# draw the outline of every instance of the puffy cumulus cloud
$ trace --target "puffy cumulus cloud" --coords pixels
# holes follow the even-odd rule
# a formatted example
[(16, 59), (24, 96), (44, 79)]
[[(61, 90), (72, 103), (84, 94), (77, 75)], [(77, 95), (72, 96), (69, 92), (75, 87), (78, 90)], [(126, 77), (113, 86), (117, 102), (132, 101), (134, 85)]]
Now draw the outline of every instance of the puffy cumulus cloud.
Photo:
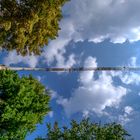
[[(53, 90), (49, 90), (50, 95), (52, 100), (57, 98), (58, 96), (57, 92)], [(49, 89), (48, 87), (47, 89)]]
[(113, 72), (113, 70), (110, 74), (113, 76), (111, 77), (116, 77), (120, 79), (122, 83), (123, 83), (127, 85), (139, 85), (140, 83), (140, 75), (138, 73), (132, 72)]
[(132, 120), (131, 117), (133, 114), (134, 116), (134, 109), (130, 106), (125, 106), (123, 110), (124, 113), (121, 115), (119, 115), (118, 120), (120, 123), (124, 125)]
[(129, 67), (130, 66), (136, 67), (137, 65), (137, 58), (135, 57), (131, 57), (129, 61), (130, 61), (129, 63)]
[[(87, 83), (87, 84), (91, 81), (92, 81), (94, 74), (94, 72), (90, 71), (88, 72), (82, 72), (80, 76), (79, 81), (85, 84)], [(88, 57), (85, 62), (84, 67), (86, 68), (87, 67), (88, 68), (93, 67), (97, 67), (96, 58), (90, 57)]]
[(74, 31), (72, 35), (72, 39), (76, 41), (80, 40), (84, 40), (86, 39), (97, 43), (102, 41), (107, 38), (108, 38), (112, 41), (110, 42), (118, 43), (122, 43), (128, 40), (131, 42), (135, 41), (140, 40), (140, 27), (139, 20), (140, 16), (139, 14), (140, 10), (139, 9), (140, 1), (138, 0), (91, 0), (71, 0), (71, 2), (65, 6), (65, 14), (69, 16), (67, 19), (73, 25)]
[(136, 73), (132, 72), (129, 72), (126, 74), (121, 73), (119, 76), (122, 82), (125, 84), (129, 85), (130, 84), (134, 84), (139, 85), (140, 83), (140, 75)]
[(84, 110), (83, 113), (83, 118), (88, 118), (90, 114), (90, 112), (88, 110)]
[(74, 65), (76, 63), (75, 56), (74, 54), (70, 54), (67, 59), (66, 59), (64, 55), (66, 54), (66, 46), (68, 45), (72, 38), (72, 34), (75, 32), (73, 26), (73, 24), (66, 19), (62, 20), (60, 24), (61, 30), (59, 33), (59, 37), (55, 40), (51, 41), (48, 46), (49, 47), (46, 47), (42, 55), (43, 59), (44, 57), (44, 62), (48, 64), (51, 64), (56, 61), (56, 66), (61, 67), (65, 66), (66, 67), (70, 67)]
[[(67, 115), (69, 116), (72, 114), (79, 112), (83, 112), (83, 116), (88, 116), (89, 112), (94, 112), (100, 115), (105, 113), (106, 106), (107, 107), (117, 107), (121, 101), (124, 95), (125, 96), (127, 93), (127, 89), (121, 86), (116, 86), (113, 84), (113, 80), (111, 75), (107, 74), (106, 72), (102, 72), (99, 76), (99, 78), (95, 79), (94, 71), (90, 72), (83, 72), (80, 74), (79, 83), (80, 81), (80, 86), (77, 88), (69, 99), (63, 98), (62, 97), (57, 100), (57, 103), (61, 105), (62, 105)], [(87, 66), (91, 66), (96, 67), (97, 65), (96, 59), (92, 57), (88, 57), (85, 62), (85, 67)]]
[(69, 55), (67, 61), (66, 58), (64, 56), (59, 54), (57, 57), (56, 61), (57, 59), (57, 61), (56, 67), (66, 67), (64, 68), (68, 67), (72, 67), (75, 63), (76, 64), (75, 56), (76, 55), (72, 54)]
[(7, 55), (4, 59), (4, 64), (8, 66), (11, 64), (15, 64), (22, 63), (26, 64), (31, 67), (35, 67), (37, 65), (38, 61), (38, 57), (34, 55), (29, 56), (28, 54), (26, 57), (20, 56), (22, 55), (17, 55), (16, 51), (11, 51), (13, 52), (9, 52), (8, 57)]
[[(121, 82), (127, 85), (133, 84), (138, 85), (140, 84), (140, 77), (139, 73), (130, 71), (123, 72), (121, 71), (117, 72), (113, 71), (110, 73), (113, 77), (117, 77), (121, 79), (119, 80), (123, 81)], [(137, 67), (138, 66), (137, 63), (137, 58), (135, 57), (131, 57), (129, 60), (128, 66), (133, 67)]]
[(127, 106), (124, 108), (124, 112), (127, 114), (131, 114), (133, 112), (133, 108), (131, 106)]

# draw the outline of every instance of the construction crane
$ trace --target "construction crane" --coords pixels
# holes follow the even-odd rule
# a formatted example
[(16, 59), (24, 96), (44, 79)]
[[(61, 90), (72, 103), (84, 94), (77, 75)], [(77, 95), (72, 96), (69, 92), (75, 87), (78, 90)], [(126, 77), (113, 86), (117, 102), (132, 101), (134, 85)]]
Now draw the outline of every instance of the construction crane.
[(8, 70), (23, 71), (40, 71), (55, 72), (73, 72), (88, 71), (140, 71), (140, 67), (124, 67), (126, 66), (122, 67), (69, 67), (65, 68), (61, 67), (61, 68), (54, 67), (50, 68), (52, 67), (42, 68), (38, 68), (22, 67), (8, 67), (4, 65), (0, 65), (0, 70)]

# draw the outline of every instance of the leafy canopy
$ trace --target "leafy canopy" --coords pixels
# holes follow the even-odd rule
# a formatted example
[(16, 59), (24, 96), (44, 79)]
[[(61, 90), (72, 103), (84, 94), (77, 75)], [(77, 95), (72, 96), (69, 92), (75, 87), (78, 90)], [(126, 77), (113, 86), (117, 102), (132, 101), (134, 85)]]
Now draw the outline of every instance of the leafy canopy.
[(40, 54), (43, 46), (48, 44), (49, 39), (55, 39), (58, 35), (59, 26), (59, 22), (62, 17), (61, 7), (62, 7), (64, 3), (69, 0), (0, 0), (0, 46), (5, 49), (9, 51), (10, 50), (16, 49), (16, 51), (22, 55), (32, 54), (32, 53), (36, 54)]
[(20, 140), (24, 139), (27, 133), (27, 132), (31, 132), (35, 130), (36, 124), (41, 122), (44, 116), (50, 111), (49, 104), (50, 97), (44, 86), (31, 76), (27, 77), (23, 76), (21, 79), (16, 72), (15, 72), (8, 70), (3, 70), (5, 71), (0, 71), (0, 140)]
[(103, 126), (97, 123), (92, 123), (88, 120), (90, 119), (85, 119), (78, 123), (76, 121), (72, 120), (70, 125), (72, 126), (69, 128), (65, 127), (61, 128), (58, 127), (58, 123), (56, 122), (52, 128), (50, 124), (47, 125), (48, 129), (47, 138), (38, 138), (35, 140), (129, 140), (127, 139), (131, 137), (130, 136), (127, 132), (127, 131), (123, 129), (123, 128), (120, 124), (112, 123), (103, 125)]

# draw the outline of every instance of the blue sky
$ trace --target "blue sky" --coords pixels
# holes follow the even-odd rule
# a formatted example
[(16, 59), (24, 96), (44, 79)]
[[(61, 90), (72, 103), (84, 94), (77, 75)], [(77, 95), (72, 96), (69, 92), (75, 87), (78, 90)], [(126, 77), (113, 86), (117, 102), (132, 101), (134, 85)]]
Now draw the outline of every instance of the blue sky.
[[(10, 66), (19, 66), (42, 67), (52, 66), (53, 67), (60, 67), (97, 66), (140, 66), (140, 46), (140, 33), (139, 12), (140, 0), (91, 0), (72, 0), (63, 6), (63, 13), (64, 17), (60, 23), (61, 30), (59, 32), (59, 36), (56, 40), (50, 41), (49, 45), (45, 47), (41, 56), (28, 56), (24, 57), (17, 55), (15, 51), (9, 52), (0, 52), (0, 63)], [(61, 73), (39, 72), (35, 72), (19, 72), (19, 75), (24, 75), (32, 74), (52, 92), (52, 99), (50, 104), (52, 108), (52, 112), (44, 118), (43, 124), (38, 124), (34, 133), (28, 135), (26, 139), (31, 140), (38, 136), (45, 136), (46, 130), (46, 122), (51, 122), (58, 121), (61, 125), (66, 124), (68, 125), (70, 120), (74, 119), (78, 121), (85, 117), (89, 117), (93, 121), (105, 123), (113, 121), (120, 123), (131, 133), (135, 140), (139, 140), (140, 118), (139, 120), (140, 114), (140, 72), (133, 71), (131, 72), (89, 72)]]

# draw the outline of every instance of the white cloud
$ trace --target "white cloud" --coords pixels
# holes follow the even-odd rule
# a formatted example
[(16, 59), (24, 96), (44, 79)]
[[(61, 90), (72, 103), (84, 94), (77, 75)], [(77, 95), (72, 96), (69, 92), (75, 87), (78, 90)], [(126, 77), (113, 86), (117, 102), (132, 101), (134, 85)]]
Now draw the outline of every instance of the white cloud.
[(140, 40), (140, 27), (139, 20), (140, 16), (139, 14), (140, 10), (139, 9), (140, 1), (138, 0), (126, 0), (103, 0), (105, 1), (99, 0), (71, 0), (71, 2), (64, 7), (66, 7), (65, 14), (68, 14), (69, 16), (68, 20), (73, 24), (73, 28), (75, 29), (75, 32), (73, 32), (72, 39), (75, 40), (83, 40), (87, 39), (91, 41), (92, 40), (95, 42), (100, 42), (107, 38), (110, 38), (112, 42), (117, 43), (122, 43), (126, 41), (127, 39), (131, 42), (135, 41)]
[(123, 115), (119, 115), (118, 120), (120, 123), (124, 125), (132, 120), (131, 116), (134, 114), (134, 110), (131, 106), (128, 106), (124, 107), (124, 108), (123, 112), (124, 110), (124, 114)]
[(90, 112), (88, 110), (84, 110), (83, 113), (83, 118), (88, 118), (90, 114)]
[[(140, 77), (139, 73), (133, 71), (129, 71), (121, 72), (123, 71), (115, 72), (117, 71), (113, 71), (109, 73), (114, 77), (116, 77), (120, 78), (120, 79), (124, 84), (128, 85), (132, 84), (131, 85), (133, 84), (138, 85), (140, 84)], [(137, 58), (135, 57), (131, 57), (129, 60), (128, 67), (137, 67), (138, 66), (137, 63)]]
[(129, 115), (130, 114), (133, 112), (133, 108), (131, 106), (127, 106), (124, 108), (124, 112)]
[(75, 63), (76, 65), (75, 57), (75, 56), (76, 55), (72, 54), (68, 56), (68, 60), (66, 60), (64, 56), (59, 54), (56, 56), (57, 60), (56, 58), (57, 62), (56, 67), (66, 67), (64, 68), (68, 67), (72, 67)]
[(4, 64), (8, 66), (11, 64), (15, 64), (22, 63), (26, 64), (31, 67), (35, 67), (37, 65), (38, 61), (38, 57), (34, 55), (29, 56), (28, 54), (26, 57), (20, 56), (22, 55), (17, 55), (16, 51), (12, 51), (10, 52), (9, 52), (7, 57), (4, 58)]
[[(74, 93), (71, 95), (73, 96), (68, 99), (60, 97), (57, 101), (57, 103), (63, 106), (64, 109), (67, 115), (69, 116), (77, 112), (85, 112), (85, 111), (87, 112), (82, 114), (84, 115), (84, 114), (88, 115), (87, 111), (88, 112), (94, 112), (98, 114), (104, 114), (104, 109), (105, 111), (106, 107), (117, 107), (121, 101), (123, 97), (127, 94), (127, 89), (121, 86), (115, 86), (113, 83), (112, 76), (106, 73), (107, 72), (102, 72), (99, 76), (98, 80), (94, 78), (94, 72), (81, 72), (79, 80), (80, 84), (79, 88), (75, 89)], [(97, 65), (96, 59), (92, 57), (88, 57), (85, 62), (85, 67), (87, 66), (91, 66), (96, 67)]]
[(132, 57), (131, 56), (130, 60), (129, 64), (130, 62), (129, 66), (136, 67), (137, 65), (137, 58), (136, 57)]
[[(94, 72), (90, 71), (88, 72), (82, 72), (80, 76), (79, 81), (85, 84), (87, 83), (87, 84), (91, 82), (93, 80)], [(85, 62), (84, 67), (90, 68), (91, 67), (97, 67), (96, 59), (92, 57), (88, 57), (86, 61)]]
[(75, 56), (74, 54), (70, 54), (67, 61), (65, 57), (64, 56), (65, 52), (66, 54), (66, 47), (69, 43), (70, 42), (72, 37), (71, 37), (74, 32), (75, 32), (73, 26), (73, 24), (66, 19), (65, 19), (63, 20), (62, 20), (60, 25), (62, 30), (59, 33), (59, 37), (55, 40), (51, 41), (48, 46), (47, 48), (46, 46), (44, 53), (43, 51), (42, 57), (44, 58), (44, 62), (50, 64), (54, 62), (54, 61), (58, 62), (56, 64), (57, 67), (61, 67), (66, 66), (64, 67), (69, 67), (73, 66), (76, 62), (75, 60)]
[(52, 99), (56, 99), (58, 97), (57, 92), (53, 90), (49, 90), (51, 98)]
[(140, 75), (136, 73), (132, 72), (128, 72), (127, 74), (123, 74), (123, 72), (120, 76), (120, 80), (121, 79), (123, 83), (129, 85), (130, 84), (134, 84), (139, 85), (140, 83)]

